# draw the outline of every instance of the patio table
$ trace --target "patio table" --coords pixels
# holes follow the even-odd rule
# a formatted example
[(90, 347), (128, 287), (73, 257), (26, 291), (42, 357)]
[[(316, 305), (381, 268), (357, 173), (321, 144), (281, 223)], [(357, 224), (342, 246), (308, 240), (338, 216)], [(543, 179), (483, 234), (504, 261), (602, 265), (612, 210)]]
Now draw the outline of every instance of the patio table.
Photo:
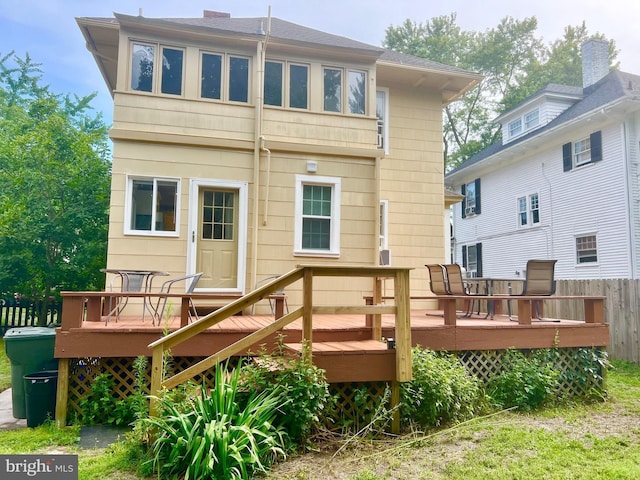
[[(159, 276), (168, 276), (169, 272), (154, 270), (120, 269), (105, 268), (100, 270), (101, 272), (114, 275), (114, 278), (120, 278), (121, 292), (137, 292), (150, 293), (154, 277)], [(107, 315), (106, 323), (108, 323), (113, 313), (116, 312), (116, 320), (128, 302), (128, 298), (126, 296), (116, 300), (114, 308), (110, 305), (113, 299), (109, 298), (109, 311)], [(143, 322), (147, 310), (151, 314), (153, 319), (154, 312), (149, 301), (147, 303), (147, 296), (143, 296), (143, 311), (142, 316)], [(113, 291), (113, 279), (110, 286)]]

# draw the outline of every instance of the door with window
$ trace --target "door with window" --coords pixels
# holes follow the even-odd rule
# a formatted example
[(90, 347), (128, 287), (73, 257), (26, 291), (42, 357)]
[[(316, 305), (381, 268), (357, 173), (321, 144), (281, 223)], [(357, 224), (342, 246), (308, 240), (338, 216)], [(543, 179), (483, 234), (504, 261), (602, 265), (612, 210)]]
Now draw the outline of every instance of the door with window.
[(221, 188), (200, 188), (198, 196), (198, 221), (196, 233), (197, 237), (196, 264), (195, 270), (203, 273), (198, 284), (198, 288), (213, 289), (236, 289), (238, 285), (238, 217), (239, 195), (237, 190)]

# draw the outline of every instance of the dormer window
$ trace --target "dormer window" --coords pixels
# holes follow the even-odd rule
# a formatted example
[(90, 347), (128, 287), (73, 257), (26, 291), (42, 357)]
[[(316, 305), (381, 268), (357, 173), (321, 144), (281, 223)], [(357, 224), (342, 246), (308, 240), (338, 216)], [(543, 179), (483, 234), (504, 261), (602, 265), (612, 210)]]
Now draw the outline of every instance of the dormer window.
[(522, 120), (523, 119), (519, 118), (518, 119), (513, 121), (509, 123), (509, 137), (514, 137), (518, 135), (522, 132)]
[(538, 126), (539, 122), (539, 110), (537, 109), (533, 111), (526, 114), (524, 118), (525, 124), (525, 129), (528, 130), (537, 126)]

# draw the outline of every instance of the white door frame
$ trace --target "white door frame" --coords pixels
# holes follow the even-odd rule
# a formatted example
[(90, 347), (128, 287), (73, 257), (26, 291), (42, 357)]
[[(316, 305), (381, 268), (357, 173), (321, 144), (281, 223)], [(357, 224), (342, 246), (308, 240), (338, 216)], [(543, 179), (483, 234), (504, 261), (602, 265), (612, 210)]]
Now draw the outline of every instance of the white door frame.
[(248, 216), (248, 183), (239, 181), (212, 179), (203, 179), (195, 178), (190, 180), (187, 250), (187, 272), (195, 274), (198, 236), (197, 234), (199, 201), (198, 201), (200, 188), (204, 187), (229, 189), (237, 191), (239, 200), (237, 229), (238, 241), (238, 247), (237, 284), (236, 288), (196, 288), (195, 291), (208, 292), (238, 292), (244, 294), (246, 285), (246, 268)]

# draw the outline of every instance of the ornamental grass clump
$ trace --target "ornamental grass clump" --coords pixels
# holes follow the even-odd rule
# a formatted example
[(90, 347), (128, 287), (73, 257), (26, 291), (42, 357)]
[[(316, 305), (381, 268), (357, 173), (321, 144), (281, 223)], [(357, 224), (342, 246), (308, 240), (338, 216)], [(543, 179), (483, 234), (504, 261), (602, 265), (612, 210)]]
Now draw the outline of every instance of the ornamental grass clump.
[(193, 402), (193, 409), (187, 412), (164, 399), (160, 399), (163, 416), (146, 420), (155, 437), (151, 450), (151, 463), (159, 478), (192, 479), (249, 479), (257, 472), (265, 472), (272, 463), (285, 455), (286, 433), (274, 423), (279, 407), (287, 401), (275, 390), (251, 393), (239, 403), (237, 396), (239, 389), (239, 370), (234, 370), (229, 373), (220, 365), (215, 373), (215, 387), (210, 393), (203, 389), (201, 393)]

